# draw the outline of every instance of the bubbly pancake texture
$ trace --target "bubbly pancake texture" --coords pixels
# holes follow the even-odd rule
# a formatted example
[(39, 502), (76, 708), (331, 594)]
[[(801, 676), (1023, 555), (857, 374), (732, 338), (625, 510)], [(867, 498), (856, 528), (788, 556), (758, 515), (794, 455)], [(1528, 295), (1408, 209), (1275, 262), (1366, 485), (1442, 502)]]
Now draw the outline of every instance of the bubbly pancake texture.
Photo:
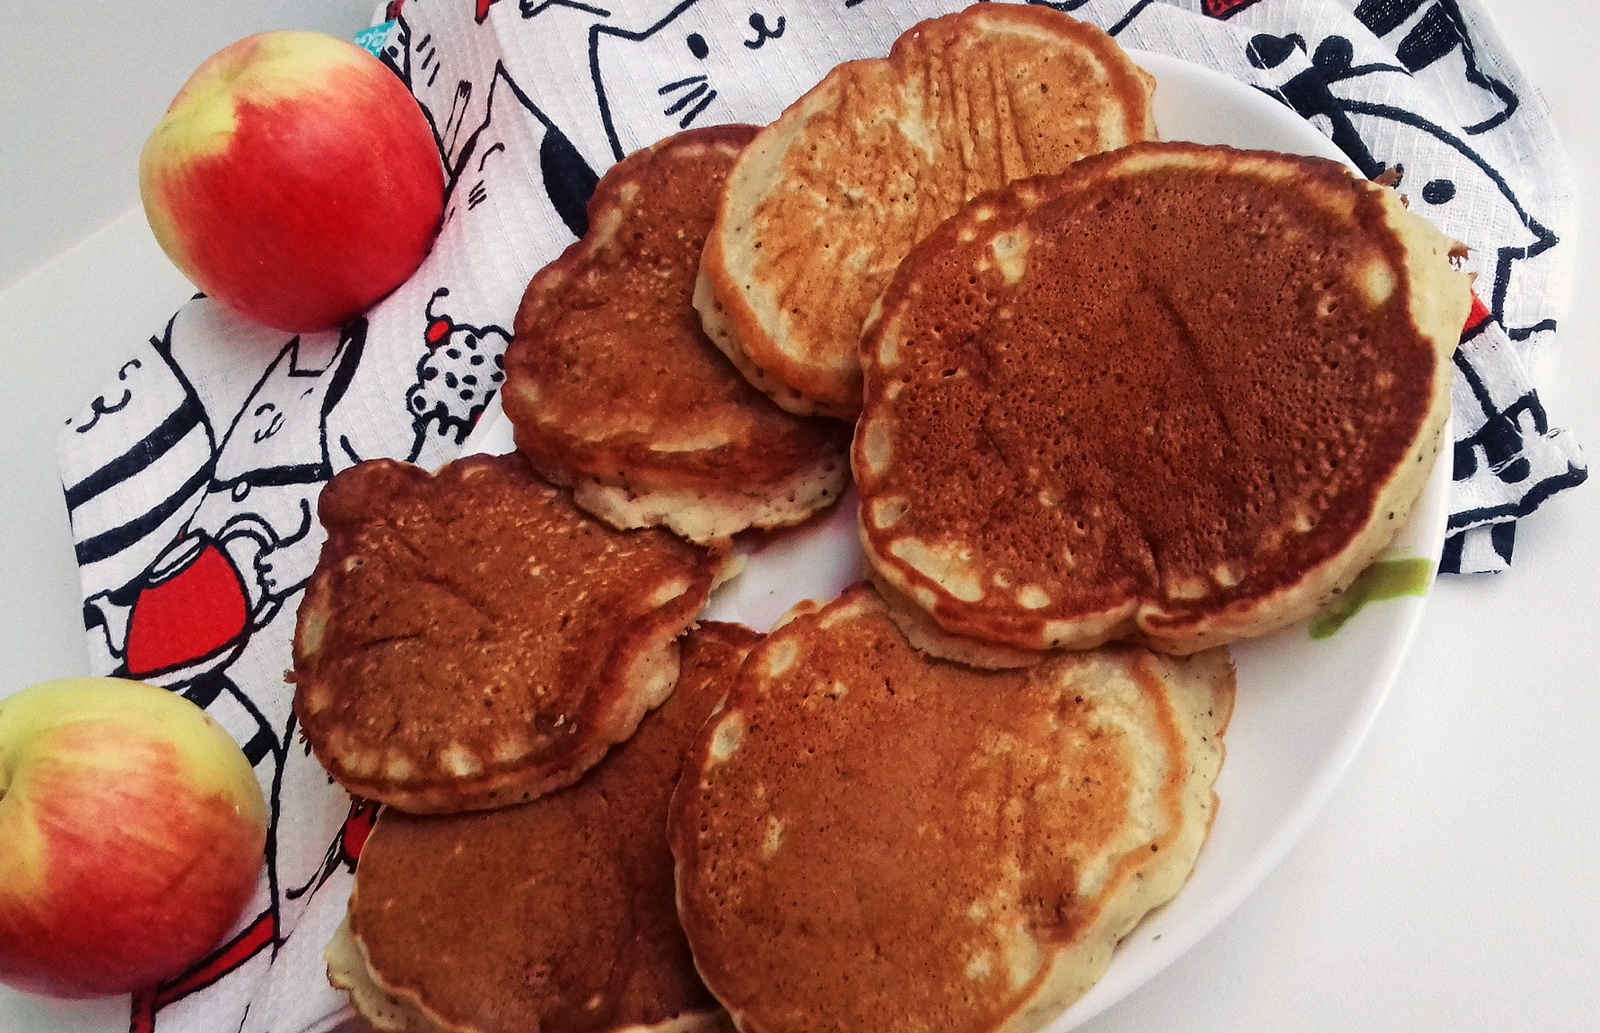
[(360, 963), (347, 962), (351, 945), (336, 943), (329, 955), (330, 977), (349, 987), (358, 1010), (376, 1025), (391, 1013), (421, 1019), (420, 1033), (453, 1030), (481, 1033), (600, 1033), (672, 1024), (677, 1030), (715, 1028), (722, 1012), (697, 976), (675, 910), (672, 858), (666, 840), (666, 809), (686, 752), (761, 635), (739, 625), (706, 623), (683, 639), (683, 673), (672, 696), (576, 785), (524, 805), (480, 814), (417, 816), (386, 810), (363, 849), (347, 919)]
[(923, 237), (974, 195), (1022, 177), (1059, 171), (1084, 156), (1154, 136), (1149, 107), (1150, 81), (1106, 33), (1045, 7), (983, 4), (917, 25), (899, 38), (888, 57), (841, 64), (752, 141), (734, 170), (703, 256), (695, 302), (711, 339), (762, 389), (790, 411), (854, 418), (862, 402), (856, 349), (864, 319), (902, 258)]
[(726, 552), (692, 546), (663, 531), (617, 532), (580, 512), (566, 493), (539, 480), (520, 455), (460, 459), (432, 475), (410, 464), (378, 459), (334, 477), (321, 495), (318, 513), (329, 534), (300, 611), (294, 642), (295, 712), (307, 741), (332, 776), (353, 793), (409, 811), (442, 812), (488, 808), (527, 800), (576, 780), (671, 692), (679, 668), (676, 640), (698, 615), (726, 562)]
[(666, 526), (695, 542), (724, 538), (747, 527), (772, 528), (795, 524), (838, 499), (847, 481), (848, 428), (834, 421), (794, 416), (754, 389), (706, 336), (691, 303), (701, 252), (729, 171), (757, 127), (723, 126), (683, 132), (630, 156), (605, 174), (588, 206), (589, 233), (531, 279), (517, 316), (502, 399), (520, 449), (548, 479), (574, 488), (577, 503), (616, 527)]
[[(1276, 629), (1308, 616), (1351, 581), (1393, 537), (1427, 480), (1449, 414), (1450, 360), (1470, 303), (1469, 276), (1452, 268), (1452, 242), (1404, 207), (1398, 195), (1320, 159), (1151, 142), (1087, 159), (1066, 174), (1025, 181), (974, 201), (907, 257), (861, 343), (867, 399), (852, 451), (864, 545), (875, 576), (956, 638), (1024, 650), (1089, 647), (1116, 638), (1179, 654)], [(929, 640), (936, 653), (963, 659), (970, 651)]]
[(1221, 737), (1233, 705), (1233, 673), (1224, 649), (1178, 660), (1130, 647), (1056, 656), (1024, 671), (984, 672), (930, 658), (908, 645), (870, 588), (858, 586), (823, 608), (800, 613), (752, 652), (723, 710), (711, 718), (686, 761), (672, 804), (669, 835), (677, 865), (679, 912), (701, 975), (744, 1033), (850, 1030), (1025, 1033), (1038, 1028), (1083, 994), (1102, 974), (1115, 945), (1148, 910), (1173, 897), (1191, 870), (1217, 806), (1212, 787), (1223, 756)]

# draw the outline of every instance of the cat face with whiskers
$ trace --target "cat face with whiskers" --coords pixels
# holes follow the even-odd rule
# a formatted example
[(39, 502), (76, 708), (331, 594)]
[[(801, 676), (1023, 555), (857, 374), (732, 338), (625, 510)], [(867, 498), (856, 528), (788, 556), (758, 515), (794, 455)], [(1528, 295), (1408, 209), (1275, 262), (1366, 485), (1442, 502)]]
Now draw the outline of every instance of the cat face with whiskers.
[(654, 25), (640, 31), (610, 25), (596, 28), (592, 40), (592, 67), (606, 131), (616, 159), (684, 129), (734, 122), (769, 123), (835, 64), (859, 55), (862, 39), (879, 39), (884, 53), (899, 33), (921, 19), (949, 12), (950, 0), (919, 0), (895, 5), (845, 0), (747, 0), (743, 3), (717, 4), (687, 0)]

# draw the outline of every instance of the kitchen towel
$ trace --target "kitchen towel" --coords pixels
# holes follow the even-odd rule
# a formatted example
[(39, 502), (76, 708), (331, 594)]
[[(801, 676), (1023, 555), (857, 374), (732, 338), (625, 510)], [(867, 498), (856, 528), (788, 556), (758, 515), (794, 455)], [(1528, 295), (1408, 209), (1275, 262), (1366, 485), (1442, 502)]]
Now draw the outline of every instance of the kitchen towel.
[[(375, 811), (333, 785), (297, 734), (285, 681), (295, 612), (323, 541), (314, 503), (325, 480), (361, 460), (386, 455), (435, 466), (453, 456), (501, 384), (500, 360), (524, 285), (585, 228), (585, 203), (600, 173), (628, 152), (689, 126), (770, 120), (840, 60), (879, 55), (913, 22), (965, 6), (953, 0), (409, 0), (389, 5), (361, 40), (409, 85), (430, 120), (450, 187), (442, 232), (432, 254), (404, 287), (337, 332), (292, 335), (249, 324), (209, 299), (196, 298), (126, 361), (112, 384), (60, 433), (58, 455), (82, 577), (93, 670), (163, 684), (205, 706), (244, 746), (270, 799), (273, 820), (262, 884), (230, 940), (187, 973), (132, 999), (133, 1033), (290, 1033), (331, 1027), (349, 1012), (325, 980), (321, 954), (344, 910), (355, 862)], [(1069, 0), (1046, 4), (1103, 27), (1127, 45), (1179, 56), (1258, 87), (1312, 121), (1369, 176), (1398, 166), (1412, 207), (1467, 244), (1479, 300), (1456, 360), (1454, 478), (1445, 571), (1492, 571), (1510, 563), (1516, 520), (1586, 475), (1577, 445), (1550, 425), (1530, 382), (1535, 353), (1556, 336), (1570, 268), (1561, 239), (1574, 217), (1570, 172), (1547, 111), (1472, 0)]]

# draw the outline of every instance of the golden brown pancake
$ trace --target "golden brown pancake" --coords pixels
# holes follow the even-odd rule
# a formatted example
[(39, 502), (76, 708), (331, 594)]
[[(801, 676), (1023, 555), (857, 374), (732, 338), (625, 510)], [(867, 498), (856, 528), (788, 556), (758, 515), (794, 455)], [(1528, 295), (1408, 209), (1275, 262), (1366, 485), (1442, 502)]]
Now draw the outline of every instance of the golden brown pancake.
[(1451, 266), (1451, 241), (1405, 208), (1397, 195), (1321, 159), (1152, 142), (1087, 159), (1065, 174), (1026, 181), (974, 201), (908, 256), (883, 298), (881, 316), (862, 337), (867, 400), (854, 445), (863, 541), (874, 576), (971, 649), (930, 641), (937, 654), (968, 660), (985, 644), (1023, 650), (1088, 647), (1116, 638), (1179, 654), (1274, 630), (1308, 616), (1351, 581), (1394, 536), (1428, 477), (1449, 412), (1450, 358), (1469, 307), (1469, 278)]
[(853, 419), (862, 401), (856, 350), (863, 320), (909, 249), (972, 196), (1022, 177), (1059, 171), (1084, 156), (1154, 136), (1148, 99), (1153, 84), (1101, 30), (1048, 8), (985, 4), (917, 25), (900, 37), (887, 58), (840, 64), (749, 145), (731, 176), (701, 263), (695, 302), (710, 337), (753, 382), (787, 410)]
[(696, 974), (674, 907), (673, 862), (666, 841), (666, 809), (685, 754), (760, 635), (739, 625), (707, 623), (684, 638), (682, 676), (673, 695), (579, 783), (528, 804), (481, 814), (421, 817), (386, 810), (363, 849), (348, 917), (350, 940), (330, 950), (330, 978), (352, 990), (357, 1009), (378, 1026), (390, 1015), (412, 1017), (411, 1029), (487, 1033), (598, 1033), (671, 1024), (677, 1029), (714, 1027), (721, 1011)]
[(662, 531), (618, 532), (583, 514), (565, 492), (541, 482), (519, 455), (462, 458), (432, 475), (412, 465), (385, 460), (364, 463), (335, 477), (320, 495), (319, 514), (329, 535), (300, 611), (294, 643), (295, 712), (306, 739), (329, 773), (352, 793), (409, 811), (440, 812), (488, 808), (524, 801), (575, 781), (670, 693), (678, 671), (677, 639), (699, 613), (726, 562), (725, 552), (694, 547)]
[(772, 528), (795, 524), (838, 499), (847, 480), (848, 428), (835, 422), (791, 415), (750, 385), (706, 337), (691, 303), (700, 255), (728, 174), (756, 126), (722, 126), (679, 133), (622, 161), (603, 176), (588, 207), (589, 233), (532, 279), (517, 316), (515, 340), (508, 351), (504, 409), (515, 426), (518, 448), (552, 481), (574, 487), (578, 504), (616, 527), (666, 526), (695, 542), (724, 538), (747, 527)]
[(708, 722), (684, 764), (669, 823), (681, 919), (701, 975), (744, 1033), (849, 1030), (1023, 1032), (1042, 1026), (1098, 980), (1114, 946), (1148, 910), (1168, 900), (1188, 877), (1215, 810), (1214, 784), (1233, 698), (1233, 674), (1224, 649), (1176, 660), (1130, 646), (1056, 656), (1024, 671), (986, 672), (931, 658), (909, 646), (871, 589), (860, 585), (819, 610), (808, 607), (751, 653), (723, 709)]

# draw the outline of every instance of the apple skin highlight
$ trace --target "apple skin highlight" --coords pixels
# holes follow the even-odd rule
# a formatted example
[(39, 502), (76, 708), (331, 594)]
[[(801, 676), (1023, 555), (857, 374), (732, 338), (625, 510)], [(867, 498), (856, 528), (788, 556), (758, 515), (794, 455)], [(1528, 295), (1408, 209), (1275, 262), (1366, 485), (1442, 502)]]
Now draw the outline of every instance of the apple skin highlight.
[(72, 998), (119, 994), (155, 985), (189, 967), (222, 939), (256, 891), (266, 837), (268, 808), (252, 768), (233, 739), (196, 705), (163, 689), (115, 679), (82, 678), (43, 683), (0, 701), (0, 981), (30, 992)]
[(354, 44), (312, 32), (271, 32), (243, 39), (208, 59), (185, 84), (145, 145), (140, 162), (141, 195), (154, 234), (167, 255), (201, 290), (258, 322), (294, 333), (331, 328), (362, 312), (402, 283), (425, 259), (440, 226), (444, 189), (443, 169), (431, 129), (409, 90), (387, 67)]

